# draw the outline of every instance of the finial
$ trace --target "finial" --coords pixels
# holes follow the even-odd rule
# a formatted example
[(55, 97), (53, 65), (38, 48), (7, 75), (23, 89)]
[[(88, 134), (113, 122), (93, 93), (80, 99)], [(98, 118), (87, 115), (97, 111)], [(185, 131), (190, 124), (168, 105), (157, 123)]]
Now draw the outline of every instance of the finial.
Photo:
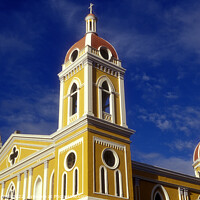
[(91, 3), (90, 4), (90, 8), (89, 6), (90, 12), (91, 15), (92, 13), (92, 7), (95, 5)]

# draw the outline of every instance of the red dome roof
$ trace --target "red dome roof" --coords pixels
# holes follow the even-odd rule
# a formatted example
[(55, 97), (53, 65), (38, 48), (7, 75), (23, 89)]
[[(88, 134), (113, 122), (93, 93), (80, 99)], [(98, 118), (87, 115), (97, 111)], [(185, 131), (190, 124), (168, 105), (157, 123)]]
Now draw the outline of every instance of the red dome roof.
[(65, 62), (67, 62), (69, 59), (70, 54), (72, 53), (74, 49), (79, 48), (77, 49), (81, 50), (86, 46), (88, 45), (96, 49), (97, 49), (102, 46), (107, 47), (110, 51), (111, 52), (113, 57), (116, 59), (118, 59), (118, 56), (116, 51), (114, 47), (108, 42), (97, 35), (98, 34), (92, 33), (87, 33), (84, 37), (74, 44), (68, 51), (65, 58)]
[(193, 162), (197, 161), (200, 157), (200, 143), (196, 146), (193, 156)]

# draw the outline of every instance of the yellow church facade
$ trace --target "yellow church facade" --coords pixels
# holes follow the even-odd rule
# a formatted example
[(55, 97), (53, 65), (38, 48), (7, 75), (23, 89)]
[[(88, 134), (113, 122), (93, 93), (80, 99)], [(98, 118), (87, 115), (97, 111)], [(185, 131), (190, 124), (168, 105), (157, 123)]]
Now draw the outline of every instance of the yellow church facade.
[(124, 78), (125, 70), (122, 66), (121, 62), (115, 49), (110, 43), (98, 36), (97, 31), (97, 18), (92, 12), (92, 5), (90, 5), (90, 13), (85, 17), (86, 27), (86, 34), (68, 50), (62, 67), (62, 71), (58, 74), (60, 82), (59, 117), (58, 122), (58, 131), (49, 135), (42, 135), (22, 134), (18, 131), (14, 132), (0, 149), (0, 196), (1, 200), (7, 199), (26, 200), (59, 200), (68, 199), (97, 200), (114, 199), (147, 200), (196, 200), (200, 199), (200, 181), (199, 177), (200, 165), (200, 151), (198, 147), (194, 154), (194, 166), (196, 177), (181, 174), (140, 163), (131, 161), (130, 142), (130, 136), (135, 132), (131, 129), (129, 129), (126, 123), (126, 115), (124, 85)]

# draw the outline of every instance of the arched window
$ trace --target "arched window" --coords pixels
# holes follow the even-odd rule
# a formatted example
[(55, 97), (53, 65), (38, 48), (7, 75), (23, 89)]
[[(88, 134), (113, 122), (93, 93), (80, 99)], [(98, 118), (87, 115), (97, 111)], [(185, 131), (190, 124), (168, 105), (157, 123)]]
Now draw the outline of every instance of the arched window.
[(104, 81), (102, 85), (102, 111), (105, 112), (110, 113), (110, 94), (107, 82), (108, 81)]
[(64, 171), (62, 178), (62, 198), (65, 199), (67, 195), (67, 175)]
[(53, 171), (50, 178), (49, 192), (49, 200), (53, 200), (54, 196), (54, 169)]
[(116, 170), (115, 173), (115, 187), (116, 193), (115, 191), (116, 195), (117, 196), (123, 197), (121, 196), (123, 196), (122, 187), (122, 181), (121, 172), (118, 170)]
[(156, 184), (152, 190), (151, 195), (151, 200), (170, 200), (169, 197), (169, 196), (166, 190), (162, 185), (158, 184), (157, 185)]
[(92, 31), (92, 22), (90, 20), (90, 31)]
[(105, 193), (105, 172), (104, 168), (101, 168), (101, 192), (104, 193)]
[(71, 98), (70, 96), (71, 100), (71, 110), (70, 114), (73, 115), (77, 113), (77, 85), (74, 83), (72, 86), (70, 94)]
[(105, 167), (103, 166), (101, 166), (100, 169), (100, 192), (104, 194), (107, 194), (108, 192), (108, 191), (107, 184), (108, 186), (107, 181), (107, 171)]
[(15, 188), (14, 183), (11, 183), (7, 191), (7, 193), (6, 197), (11, 200), (15, 200)]
[(81, 83), (81, 81), (76, 77), (75, 77), (70, 84), (68, 88), (67, 96), (68, 98), (68, 105), (67, 120), (67, 124), (71, 124), (69, 123), (73, 122), (79, 118), (79, 101), (80, 103), (79, 96), (79, 90)]
[(154, 199), (157, 200), (162, 200), (161, 195), (158, 193), (157, 192)]
[(98, 90), (99, 110), (99, 118), (103, 119), (110, 122), (115, 123), (115, 113), (114, 98), (115, 90), (113, 85), (111, 81), (106, 76), (102, 76), (97, 80)]
[(74, 181), (73, 186), (73, 194), (76, 195), (78, 194), (78, 169), (76, 168), (75, 167), (73, 175), (74, 177), (73, 181), (74, 179), (73, 183)]
[(34, 198), (32, 199), (37, 200), (42, 200), (42, 180), (40, 176), (39, 175), (36, 179), (34, 186)]

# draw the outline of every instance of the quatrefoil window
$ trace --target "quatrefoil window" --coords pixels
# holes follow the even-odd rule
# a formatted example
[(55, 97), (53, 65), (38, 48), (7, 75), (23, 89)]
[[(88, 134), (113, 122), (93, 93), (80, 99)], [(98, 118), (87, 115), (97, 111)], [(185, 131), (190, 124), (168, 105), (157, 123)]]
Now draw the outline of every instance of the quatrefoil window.
[(11, 153), (9, 157), (9, 162), (12, 164), (10, 165), (14, 165), (18, 156), (19, 152), (16, 146), (14, 146)]

